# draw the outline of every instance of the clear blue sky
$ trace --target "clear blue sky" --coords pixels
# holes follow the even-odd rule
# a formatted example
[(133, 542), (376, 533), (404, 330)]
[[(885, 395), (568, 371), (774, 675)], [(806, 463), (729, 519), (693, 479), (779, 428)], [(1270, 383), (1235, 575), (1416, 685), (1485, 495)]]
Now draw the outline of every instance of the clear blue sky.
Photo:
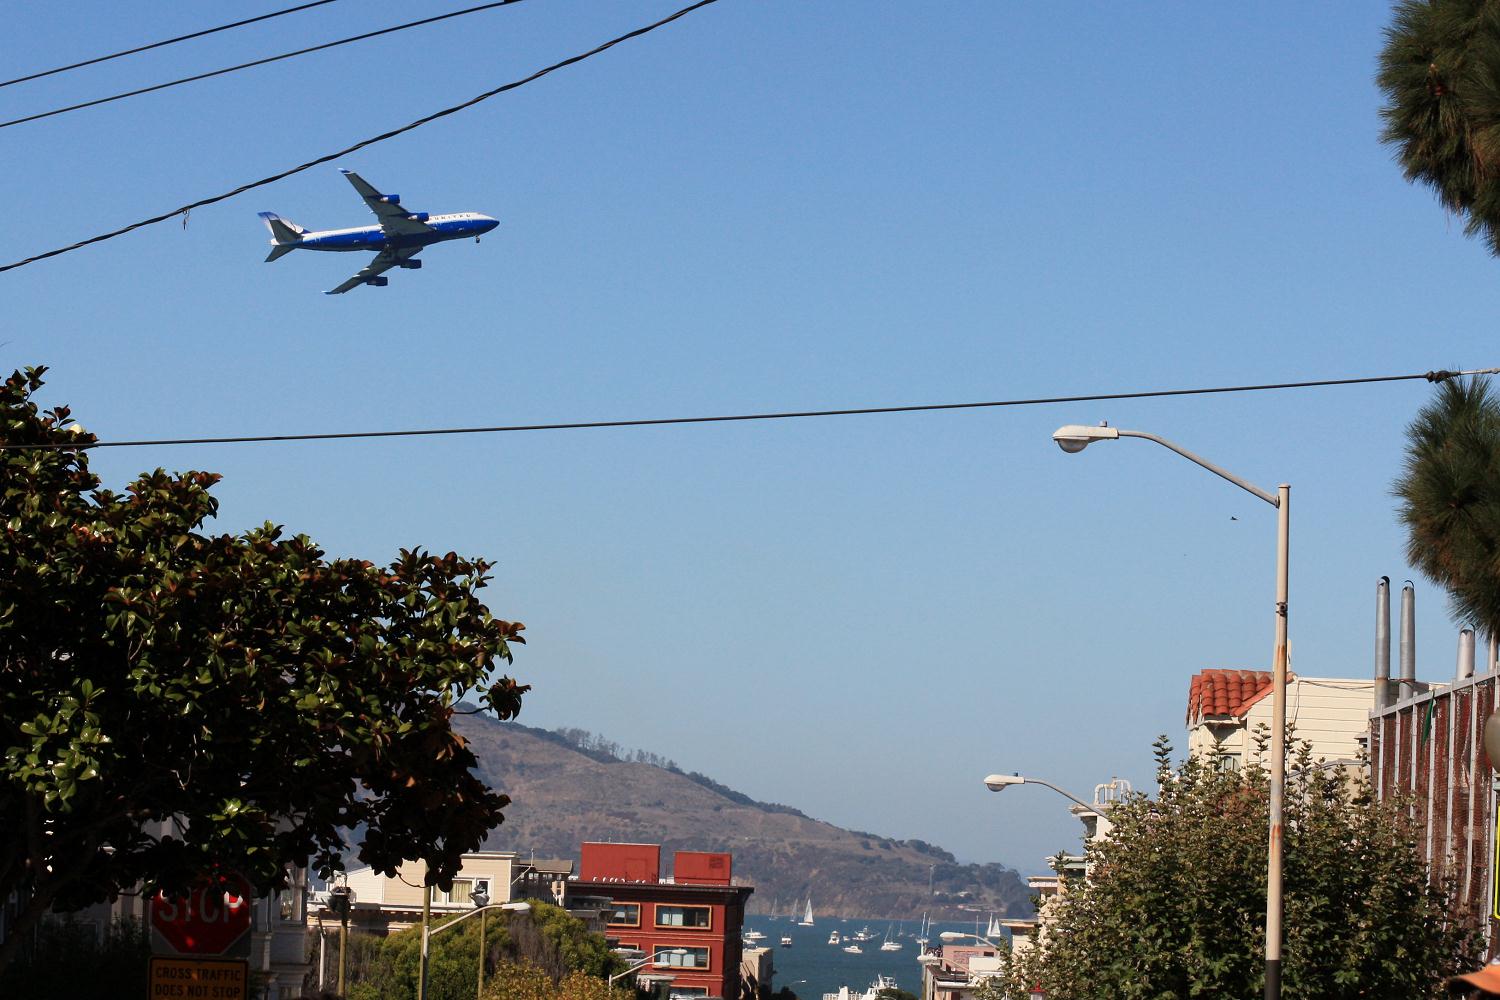
[[(1374, 65), (1389, 11), (1378, 5), (1017, 5), (724, 0), (668, 28), (435, 125), (173, 222), (2, 275), (4, 363), (51, 365), (49, 394), (105, 439), (542, 422), (992, 399), (1499, 366), (1497, 262), (1399, 172), (1380, 143)], [(1065, 457), (1048, 439), (1059, 424), (1105, 420), (1171, 437), (1264, 486), (1293, 483), (1292, 666), (1306, 675), (1367, 677), (1372, 666), (1374, 581), (1410, 577), (1389, 493), (1409, 420), (1431, 391), (1421, 382), (1376, 387), (830, 420), (371, 442), (166, 448), (96, 452), (95, 467), (113, 487), (145, 467), (221, 471), (221, 531), (271, 520), (311, 534), (334, 553), (384, 560), (406, 545), (497, 559), (491, 608), (529, 625), (515, 673), (534, 686), (522, 722), (587, 728), (814, 816), (1033, 870), (1078, 832), (1062, 800), (1039, 788), (987, 794), (982, 775), (1019, 769), (1084, 794), (1115, 773), (1148, 786), (1152, 738), (1182, 735), (1189, 676), (1207, 666), (1267, 667), (1271, 651), (1274, 517), (1270, 508), (1148, 442), (1124, 442)], [(155, 95), (2, 131), (6, 262), (216, 193), (453, 104), (674, 10), (676, 3), (530, 2)], [(349, 2), (0, 92), (7, 118), (459, 7), (460, 3)], [(363, 224), (369, 216), (334, 167), (352, 167), (415, 210), (486, 212), (503, 222), (483, 243), (438, 246), (386, 288), (320, 295), (363, 263), (351, 255), (294, 254), (268, 265), (260, 209), (318, 228)], [(12, 75), (275, 9), (263, 2), (23, 5), (7, 12)], [(1419, 583), (1420, 674), (1448, 677), (1456, 641), (1438, 590)]]

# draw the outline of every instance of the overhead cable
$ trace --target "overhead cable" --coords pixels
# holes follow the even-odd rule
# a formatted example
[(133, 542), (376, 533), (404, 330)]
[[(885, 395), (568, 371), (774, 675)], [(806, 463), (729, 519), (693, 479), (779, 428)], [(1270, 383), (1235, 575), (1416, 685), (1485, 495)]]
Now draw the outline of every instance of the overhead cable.
[(1422, 379), (1434, 383), (1461, 376), (1500, 374), (1500, 367), (1460, 371), (1439, 370), (1412, 374), (1198, 388), (1137, 391), (971, 402), (905, 405), (706, 416), (565, 422), (559, 423), (369, 431), (279, 434), (40, 444), (0, 444), (0, 450), (43, 449), (57, 450), (304, 441), (317, 441), (616, 428), (757, 421), (1028, 406), (1103, 401), (1357, 385)]
[(518, 80), (502, 85), (459, 104), (426, 116), (408, 124), (362, 141), (270, 176), (245, 184), (225, 193), (201, 199), (159, 215), (56, 249), (37, 254), (12, 263), (0, 265), (0, 273), (114, 238), (138, 229), (163, 222), (198, 208), (223, 201), (253, 189), (265, 186), (311, 168), (331, 161), (368, 146), (384, 141), (473, 106), (497, 95), (523, 86), (558, 70), (600, 54), (621, 43), (641, 36), (673, 22), (718, 0), (700, 0), (660, 20), (612, 39), (588, 51), (553, 64)]
[(342, 39), (251, 61), (109, 96), (1, 122), (1, 129), (166, 89), (324, 50), (453, 18), (481, 12), (516, 3), (522, 0), (495, 0), (488, 3), (473, 7), (381, 29)]
[(98, 57), (0, 82), (0, 88), (45, 77), (197, 38), (267, 20), (331, 3), (336, 0), (314, 0), (293, 7), (148, 44)]

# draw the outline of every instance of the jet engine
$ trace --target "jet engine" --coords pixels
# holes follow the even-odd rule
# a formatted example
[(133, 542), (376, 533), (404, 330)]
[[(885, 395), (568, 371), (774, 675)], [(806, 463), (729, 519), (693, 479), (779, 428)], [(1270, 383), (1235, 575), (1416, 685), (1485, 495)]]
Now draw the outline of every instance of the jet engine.
[(406, 269), (420, 269), (423, 265), (423, 260), (411, 259), (398, 262), (398, 267)]
[(382, 276), (374, 276), (366, 280), (367, 284), (377, 287), (386, 287), (389, 283), (389, 278)]
[(400, 196), (397, 194), (387, 194), (381, 196), (379, 200), (384, 203), (395, 205), (399, 204), (400, 200)]
[(418, 212), (407, 216), (408, 220), (419, 223), (426, 223), (429, 218), (429, 213), (425, 212)]

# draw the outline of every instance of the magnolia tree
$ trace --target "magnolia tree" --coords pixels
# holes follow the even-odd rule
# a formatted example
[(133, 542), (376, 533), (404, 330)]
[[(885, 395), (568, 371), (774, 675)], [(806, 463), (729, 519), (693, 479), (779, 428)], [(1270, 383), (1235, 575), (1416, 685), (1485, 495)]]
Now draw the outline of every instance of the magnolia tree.
[(338, 868), (348, 830), (362, 828), (359, 859), (388, 874), (404, 859), (426, 859), (431, 883), (448, 885), (464, 852), (478, 849), (509, 801), (474, 776), (475, 757), (450, 725), (459, 697), (475, 688), (502, 719), (517, 714), (525, 687), (495, 673), (524, 626), (495, 618), (479, 599), (491, 565), (481, 560), (404, 550), (386, 566), (355, 559), (329, 559), (310, 539), (269, 524), (238, 535), (205, 532), (216, 511), (212, 473), (151, 471), (115, 494), (89, 471), (86, 446), (94, 443), (62, 407), (43, 412), (34, 400), (45, 369), (13, 373), (0, 389), (0, 745), (0, 898), (19, 901), (0, 947), (0, 969), (46, 912), (81, 908), (139, 884), (176, 893), (222, 873), (235, 872), (263, 892), (285, 884), (288, 865)]
[[(1063, 894), (1048, 904), (1046, 930), (1040, 945), (1019, 953), (985, 993), (989, 999), (1030, 995), (1039, 986), (1048, 998), (1251, 998), (1263, 995), (1268, 817), (1267, 774), (1255, 764), (1241, 772), (1220, 768), (1217, 759), (1191, 758), (1177, 770), (1169, 762), (1171, 748), (1164, 736), (1156, 744), (1159, 789), (1155, 797), (1137, 794), (1111, 807), (1109, 839), (1088, 845), (1089, 877), (1068, 883)], [(1285, 815), (1285, 937), (1281, 995), (1289, 1000), (1440, 996), (1443, 977), (1477, 962), (1478, 939), (1471, 922), (1448, 908), (1450, 895), (1429, 880), (1414, 825), (1401, 803), (1375, 802), (1366, 783), (1341, 767), (1323, 768), (1303, 743), (1288, 770)]]

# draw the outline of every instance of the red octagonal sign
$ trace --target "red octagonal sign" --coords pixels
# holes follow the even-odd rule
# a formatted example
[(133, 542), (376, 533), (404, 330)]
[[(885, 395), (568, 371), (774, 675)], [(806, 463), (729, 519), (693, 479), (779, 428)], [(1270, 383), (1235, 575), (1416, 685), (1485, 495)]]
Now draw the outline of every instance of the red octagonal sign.
[(168, 897), (159, 892), (151, 899), (149, 918), (154, 953), (162, 954), (213, 956), (231, 954), (248, 955), (249, 937), (252, 921), (252, 898), (248, 884), (238, 877), (197, 888), (185, 897)]

